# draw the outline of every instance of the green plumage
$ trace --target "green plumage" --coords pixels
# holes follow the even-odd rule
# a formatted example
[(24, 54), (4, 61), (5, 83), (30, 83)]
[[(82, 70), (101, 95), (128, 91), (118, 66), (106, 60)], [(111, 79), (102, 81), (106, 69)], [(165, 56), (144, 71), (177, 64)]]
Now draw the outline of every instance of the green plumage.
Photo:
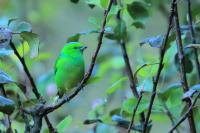
[(73, 88), (83, 79), (84, 73), (84, 67), (83, 50), (87, 47), (84, 47), (81, 43), (77, 42), (66, 43), (65, 45), (61, 51), (60, 54), (57, 59), (55, 65), (55, 81), (57, 85), (58, 89), (58, 93), (60, 97), (61, 96), (65, 93), (70, 91)]

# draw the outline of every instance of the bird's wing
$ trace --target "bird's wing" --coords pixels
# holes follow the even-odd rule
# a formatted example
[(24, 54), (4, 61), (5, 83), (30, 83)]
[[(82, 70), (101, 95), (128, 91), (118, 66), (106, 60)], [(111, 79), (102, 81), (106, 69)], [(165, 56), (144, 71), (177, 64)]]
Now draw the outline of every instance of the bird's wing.
[(73, 58), (71, 56), (61, 53), (58, 57), (55, 62), (54, 69), (54, 74), (56, 74), (57, 70), (60, 65), (62, 59), (68, 59)]

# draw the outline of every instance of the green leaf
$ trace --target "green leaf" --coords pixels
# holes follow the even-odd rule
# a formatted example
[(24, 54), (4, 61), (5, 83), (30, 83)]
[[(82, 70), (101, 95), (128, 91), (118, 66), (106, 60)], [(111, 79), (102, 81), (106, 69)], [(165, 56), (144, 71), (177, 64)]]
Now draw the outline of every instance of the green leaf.
[(80, 38), (81, 34), (79, 33), (73, 35), (69, 37), (68, 36), (67, 43), (70, 42), (78, 42)]
[(89, 119), (87, 120), (86, 120), (82, 123), (85, 125), (87, 125), (99, 122), (101, 123), (103, 121), (99, 119)]
[(117, 25), (114, 30), (115, 35), (117, 40), (122, 40), (120, 39), (125, 40), (127, 40), (127, 29), (125, 21), (121, 20), (122, 21), (118, 21)]
[(171, 96), (172, 92), (173, 94), (175, 90), (176, 91), (178, 88), (179, 90), (182, 85), (181, 83), (174, 83), (161, 90), (160, 91), (159, 93), (158, 91), (158, 97), (162, 99), (163, 101), (167, 101), (167, 99)]
[(95, 17), (89, 17), (88, 22), (92, 24), (98, 29), (102, 28), (101, 27), (100, 24), (101, 26), (101, 21)]
[(108, 19), (110, 19), (113, 15), (117, 15), (118, 11), (122, 9), (121, 8), (119, 5), (113, 5), (110, 10), (109, 14), (108, 15)]
[[(129, 126), (130, 122), (126, 120), (124, 120), (126, 119), (121, 116), (117, 115), (113, 115), (112, 117), (112, 121), (118, 124), (116, 125), (119, 127), (121, 127), (127, 129)], [(142, 130), (142, 125), (135, 125), (134, 123), (134, 125), (131, 129), (141, 132)], [(148, 128), (150, 126), (148, 123)]]
[[(139, 92), (143, 91), (149, 93), (147, 92), (152, 92), (153, 85), (152, 80), (151, 78), (147, 78), (141, 82), (137, 88), (137, 89)], [(149, 71), (149, 76), (151, 74)]]
[(114, 124), (112, 120), (111, 116), (107, 115), (103, 115), (102, 119), (100, 119), (104, 122), (102, 123), (109, 124)]
[[(134, 109), (138, 101), (138, 99), (134, 97), (135, 98), (131, 98), (127, 99), (123, 102), (122, 109), (124, 111), (130, 114), (132, 114), (133, 110), (133, 107)], [(149, 103), (149, 101), (145, 99), (142, 98), (142, 99), (138, 107), (138, 109), (136, 113), (137, 114), (139, 114), (144, 111), (148, 109)]]
[(86, 0), (86, 3), (92, 8), (94, 8), (94, 6), (97, 6), (101, 8), (106, 9), (108, 5), (109, 1), (110, 0)]
[(7, 24), (8, 28), (9, 26), (12, 22), (19, 20), (18, 21), (20, 20), (17, 18), (11, 18), (13, 19), (9, 19)]
[(158, 97), (160, 101), (160, 102), (164, 102), (169, 109), (171, 113), (173, 113), (174, 116), (179, 116), (183, 104), (182, 101), (183, 92), (181, 87), (182, 87), (181, 83), (174, 83), (168, 86), (168, 87), (164, 89), (159, 92), (158, 93)]
[[(17, 111), (13, 113), (13, 119), (17, 122), (21, 123), (25, 123), (25, 121), (23, 117), (22, 111), (21, 111), (18, 109)], [(31, 117), (27, 115), (26, 118), (30, 121), (33, 119)], [(21, 128), (20, 127), (20, 129), (21, 129)], [(24, 132), (24, 131), (23, 130), (23, 132)], [(20, 133), (21, 133), (21, 132), (20, 131)], [(48, 133), (49, 133), (49, 132), (48, 131)]]
[(33, 58), (37, 57), (38, 55), (39, 50), (39, 46), (40, 42), (37, 34), (30, 32), (24, 32), (20, 33), (20, 35), (23, 39), (25, 41), (29, 44), (30, 48), (30, 57)]
[(66, 128), (68, 128), (72, 122), (72, 117), (69, 115), (66, 117), (56, 126), (58, 133), (64, 133)]
[(192, 8), (192, 17), (193, 15), (195, 19), (195, 16), (199, 15), (200, 11), (199, 4), (196, 5), (196, 6)]
[(88, 115), (89, 119), (96, 119), (100, 116), (106, 115), (105, 114), (105, 108), (107, 101), (106, 101), (102, 99), (95, 99), (92, 103), (92, 110), (89, 111)]
[(124, 120), (126, 119), (119, 115), (113, 115), (112, 117), (112, 121), (116, 123), (118, 123), (116, 124), (122, 127), (127, 128), (129, 126), (130, 122), (126, 120)]
[(0, 96), (0, 112), (2, 112), (9, 115), (12, 114), (15, 108), (15, 105), (14, 101), (13, 101), (10, 99), (6, 98), (2, 96)]
[(0, 69), (0, 84), (4, 84), (13, 83), (14, 82), (12, 78), (8, 75), (2, 71)]
[(134, 20), (141, 21), (145, 20), (149, 15), (147, 7), (147, 6), (148, 5), (143, 2), (139, 1), (133, 1), (132, 3), (127, 5), (127, 9), (129, 14)]
[(127, 30), (126, 23), (122, 20), (120, 21), (118, 21), (116, 27), (115, 25), (114, 31), (115, 32), (106, 34), (106, 36), (108, 39), (120, 41), (121, 40), (127, 40)]
[(116, 108), (110, 111), (109, 114), (109, 115), (113, 116), (111, 115), (120, 115), (121, 111), (121, 108), (119, 107), (117, 108)]
[(200, 91), (200, 84), (197, 84), (193, 86), (189, 89), (191, 89), (195, 90)]
[(200, 91), (200, 84), (197, 84), (195, 85), (191, 87), (190, 87), (188, 91), (184, 93), (182, 100), (183, 98), (183, 100), (187, 99), (192, 98), (193, 95), (198, 91)]
[[(80, 32), (72, 35), (68, 37), (67, 42), (66, 40), (67, 44), (69, 42), (78, 42), (81, 36), (90, 34), (95, 33), (99, 33), (99, 31), (97, 30), (87, 30), (89, 31)], [(106, 32), (106, 31), (105, 30), (105, 32)]]
[(24, 57), (29, 51), (30, 53), (30, 47), (27, 41), (24, 41), (23, 43), (17, 46), (17, 50), (21, 57)]
[[(184, 62), (185, 60), (184, 65), (185, 63), (185, 69), (186, 73), (191, 73), (193, 69), (193, 64), (190, 58), (190, 55), (188, 54), (186, 54), (184, 60), (185, 58)], [(180, 65), (179, 61), (178, 52), (175, 56), (175, 60), (173, 61), (175, 61), (175, 65), (178, 71), (180, 71)]]
[(168, 49), (170, 45), (173, 41), (174, 43), (176, 39), (176, 34), (177, 33), (173, 32), (169, 35), (167, 43), (167, 44)]
[(140, 43), (141, 46), (145, 44), (149, 44), (151, 47), (160, 48), (163, 42), (164, 37), (161, 35), (159, 35), (155, 37), (149, 37), (145, 39), (141, 42)]
[(122, 88), (122, 84), (127, 80), (127, 77), (123, 77), (121, 78), (112, 84), (106, 91), (107, 94), (111, 94), (115, 92), (117, 90)]
[(87, 80), (87, 85), (90, 84), (96, 83), (100, 81), (101, 79), (101, 77), (95, 76), (94, 77), (90, 77), (88, 81)]
[(31, 24), (27, 23), (29, 22), (22, 21), (18, 19), (13, 19), (9, 21), (9, 25), (8, 28), (12, 30), (12, 32), (16, 33), (27, 32), (31, 32), (32, 31), (32, 27)]
[(99, 7), (102, 8), (101, 3), (101, 1), (99, 0), (86, 0), (86, 3), (89, 5), (94, 5)]
[(23, 107), (30, 107), (38, 103), (40, 101), (37, 99), (30, 99), (26, 101), (25, 101), (22, 103)]
[(135, 21), (135, 23), (134, 21), (132, 25), (136, 27), (134, 28), (140, 29), (144, 29), (145, 28), (144, 23), (139, 21)]
[[(193, 89), (190, 89), (186, 92), (185, 92), (182, 99), (184, 100), (192, 98), (192, 97), (197, 91)], [(199, 88), (199, 87), (198, 86), (198, 88)]]
[(101, 0), (100, 2), (101, 4), (101, 8), (102, 6), (105, 10), (107, 8), (109, 1), (110, 0)]
[(76, 4), (77, 2), (78, 4), (79, 0), (70, 0), (71, 2)]
[(36, 61), (40, 61), (50, 59), (52, 56), (52, 54), (47, 52), (43, 52), (41, 53), (35, 58), (33, 59)]
[(93, 4), (88, 4), (88, 6), (92, 9), (96, 6)]

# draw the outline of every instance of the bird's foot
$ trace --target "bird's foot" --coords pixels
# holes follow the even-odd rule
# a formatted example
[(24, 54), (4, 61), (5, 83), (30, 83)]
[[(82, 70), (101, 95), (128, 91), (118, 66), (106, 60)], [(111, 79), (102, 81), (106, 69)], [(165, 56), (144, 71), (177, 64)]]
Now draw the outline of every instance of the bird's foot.
[(69, 96), (68, 98), (67, 94), (63, 94), (65, 95), (63, 97), (65, 101), (69, 101)]

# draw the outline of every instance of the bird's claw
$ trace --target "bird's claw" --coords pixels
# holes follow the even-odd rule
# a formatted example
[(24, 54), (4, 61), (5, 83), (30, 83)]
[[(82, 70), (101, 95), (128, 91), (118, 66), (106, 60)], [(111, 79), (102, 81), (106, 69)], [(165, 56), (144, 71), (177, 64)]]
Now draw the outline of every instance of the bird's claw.
[(68, 98), (67, 94), (63, 94), (65, 95), (63, 97), (65, 101), (69, 101), (69, 96)]

